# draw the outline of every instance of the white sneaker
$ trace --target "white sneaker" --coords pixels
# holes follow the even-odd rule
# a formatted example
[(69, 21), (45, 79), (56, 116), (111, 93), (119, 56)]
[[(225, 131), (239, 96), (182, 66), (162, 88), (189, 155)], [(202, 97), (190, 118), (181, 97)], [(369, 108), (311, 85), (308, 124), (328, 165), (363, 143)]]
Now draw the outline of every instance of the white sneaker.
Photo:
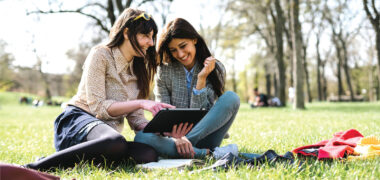
[(216, 147), (213, 153), (213, 157), (216, 159), (218, 159), (222, 158), (225, 154), (230, 153), (231, 153), (236, 156), (238, 156), (238, 146), (235, 144), (229, 144), (229, 145), (222, 147)]

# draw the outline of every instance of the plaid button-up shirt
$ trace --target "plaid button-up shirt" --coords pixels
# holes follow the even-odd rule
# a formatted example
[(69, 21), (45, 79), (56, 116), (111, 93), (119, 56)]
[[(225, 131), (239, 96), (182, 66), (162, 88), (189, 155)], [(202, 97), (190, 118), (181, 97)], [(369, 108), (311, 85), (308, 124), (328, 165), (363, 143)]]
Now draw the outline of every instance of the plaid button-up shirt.
[[(211, 108), (217, 98), (217, 97), (212, 88), (211, 83), (207, 80), (205, 89), (202, 93), (198, 94), (193, 93), (187, 89), (186, 74), (181, 63), (177, 61), (166, 64), (159, 65), (155, 81), (155, 86), (154, 90), (156, 101), (162, 102), (174, 105), (178, 108)], [(194, 72), (192, 77), (190, 90), (196, 86), (198, 73), (201, 71), (201, 67), (196, 63), (193, 68), (194, 68)], [(225, 76), (225, 72), (224, 67), (218, 60), (215, 64), (219, 66), (223, 69), (223, 76)]]

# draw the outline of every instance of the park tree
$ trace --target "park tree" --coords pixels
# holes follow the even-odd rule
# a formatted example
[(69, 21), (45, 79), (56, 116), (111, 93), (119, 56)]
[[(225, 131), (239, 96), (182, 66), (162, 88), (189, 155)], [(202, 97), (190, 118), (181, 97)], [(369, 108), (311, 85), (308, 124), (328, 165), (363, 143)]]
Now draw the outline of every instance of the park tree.
[(222, 53), (226, 59), (224, 60), (225, 64), (229, 64), (231, 66), (228, 66), (230, 70), (230, 77), (232, 89), (235, 92), (237, 92), (237, 84), (238, 86), (237, 77), (238, 74), (236, 68), (236, 64), (238, 63), (238, 59), (236, 59), (236, 53), (237, 55), (239, 49), (241, 49), (240, 44), (242, 37), (239, 32), (235, 27), (231, 26), (224, 26), (223, 31), (222, 29), (221, 36), (223, 37), (220, 41), (220, 48), (223, 49), (223, 53)]
[(0, 40), (0, 91), (3, 91), (8, 89), (12, 87), (13, 86), (15, 82), (13, 80), (14, 73), (12, 70), (12, 64), (14, 60), (14, 59), (13, 55), (7, 52), (6, 49), (6, 42)]
[[(313, 98), (311, 91), (311, 87), (310, 82), (311, 79), (308, 64), (309, 66), (308, 51), (309, 43), (313, 32), (317, 29), (317, 25), (316, 19), (319, 14), (320, 16), (320, 7), (321, 1), (306, 1), (303, 3), (305, 6), (302, 12), (304, 21), (301, 23), (306, 24), (308, 24), (310, 28), (309, 27), (308, 31), (303, 33), (301, 28), (302, 55), (302, 62), (304, 70), (304, 77), (306, 85), (306, 93), (308, 102), (311, 103)], [(323, 27), (318, 27), (318, 28), (322, 28)]]
[(245, 27), (246, 36), (250, 36), (256, 34), (262, 39), (267, 47), (267, 53), (273, 55), (274, 62), (268, 61), (269, 64), (274, 63), (276, 64), (276, 69), (273, 74), (275, 74), (276, 78), (275, 84), (275, 96), (279, 97), (284, 106), (286, 103), (286, 98), (285, 94), (286, 84), (286, 65), (284, 61), (283, 40), (283, 28), (285, 21), (283, 13), (282, 5), (280, 0), (259, 1), (246, 1), (238, 0), (236, 1), (229, 1), (229, 9), (234, 15), (237, 19), (241, 19), (238, 26), (242, 26)]
[(299, 21), (299, 1), (297, 0), (292, 0), (291, 9), (292, 32), (293, 54), (293, 58), (294, 72), (293, 76), (296, 78), (294, 82), (295, 88), (295, 100), (293, 106), (296, 109), (305, 109), (304, 100), (303, 80), (304, 75), (302, 63), (302, 40), (301, 25)]
[(357, 16), (357, 12), (352, 12), (349, 6), (350, 6), (349, 1), (337, 1), (337, 6), (329, 5), (325, 4), (326, 15), (326, 19), (329, 23), (331, 27), (331, 38), (335, 48), (336, 57), (338, 62), (337, 65), (338, 91), (338, 99), (341, 100), (341, 95), (345, 94), (343, 89), (341, 68), (343, 69), (348, 89), (349, 89), (351, 102), (355, 100), (354, 96), (354, 92), (351, 77), (349, 63), (349, 58), (347, 49), (350, 44), (350, 41), (352, 41), (360, 30), (361, 26), (359, 21), (354, 27), (352, 22), (353, 22)]
[(322, 27), (322, 23), (320, 23), (319, 27), (320, 27), (317, 31), (315, 35), (316, 42), (315, 45), (316, 55), (317, 63), (316, 67), (317, 83), (318, 97), (318, 101), (322, 101), (326, 100), (327, 96), (327, 80), (325, 74), (325, 69), (327, 60), (329, 57), (331, 53), (331, 48), (326, 54), (325, 52), (325, 56), (323, 59), (320, 46), (321, 38), (323, 31)]
[(276, 94), (284, 105), (286, 104), (286, 76), (285, 71), (286, 69), (284, 61), (283, 48), (283, 28), (285, 21), (282, 8), (280, 4), (280, 0), (275, 0), (274, 5), (275, 3), (276, 16), (272, 16), (272, 20), (274, 21), (275, 27), (276, 47), (277, 47), (276, 56), (277, 66), (278, 66), (277, 70), (278, 90), (278, 94)]
[[(374, 31), (376, 35), (375, 41), (376, 47), (377, 56), (378, 78), (378, 84), (380, 84), (380, 11), (379, 13), (380, 9), (379, 6), (378, 6), (376, 6), (376, 1), (375, 0), (371, 0), (370, 4), (368, 1), (369, 0), (363, 0), (363, 6), (367, 17), (372, 25)], [(377, 5), (379, 5), (380, 3), (377, 1), (379, 4)]]
[(316, 65), (315, 70), (316, 68), (317, 93), (318, 101), (325, 101), (327, 98), (327, 80), (325, 74), (325, 69), (327, 62), (330, 57), (331, 53), (331, 48), (327, 47), (324, 47), (328, 49), (328, 50), (324, 52), (320, 45), (322, 40), (323, 35), (326, 35), (327, 29), (329, 25), (326, 19), (327, 13), (327, 12), (324, 7), (326, 5), (320, 1), (316, 3), (314, 3), (313, 7), (315, 14), (313, 27), (315, 27), (314, 29), (315, 41)]
[(377, 76), (376, 75), (378, 71), (378, 66), (376, 54), (377, 53), (376, 46), (376, 42), (373, 41), (373, 37), (374, 33), (371, 27), (367, 28), (364, 28), (362, 33), (360, 35), (364, 41), (366, 46), (365, 48), (366, 50), (366, 54), (368, 54), (367, 62), (364, 63), (366, 67), (366, 69), (362, 72), (367, 72), (368, 82), (367, 86), (368, 90), (368, 100), (370, 101), (374, 101), (379, 99), (379, 91), (377, 87), (376, 89), (376, 85), (379, 84), (377, 80)]
[(42, 71), (43, 67), (43, 63), (41, 58), (38, 54), (36, 48), (34, 48), (33, 51), (34, 52), (36, 56), (37, 62), (34, 67), (40, 75), (42, 81), (42, 85), (44, 89), (45, 93), (45, 98), (49, 101), (51, 100), (52, 96), (50, 88), (50, 84), (48, 76), (49, 76), (48, 73), (46, 73)]
[[(69, 86), (64, 89), (68, 89), (67, 96), (72, 96), (75, 91), (80, 79), (82, 72), (82, 66), (87, 55), (91, 47), (101, 42), (101, 39), (107, 37), (113, 24), (115, 23), (117, 17), (128, 7), (137, 7), (146, 6), (150, 13), (155, 12), (160, 14), (161, 21), (164, 25), (166, 22), (166, 17), (169, 12), (170, 6), (173, 0), (118, 0), (96, 1), (85, 1), (78, 3), (78, 7), (70, 8), (65, 6), (64, 2), (49, 0), (49, 9), (29, 9), (26, 15), (37, 15), (60, 14), (72, 13), (87, 17), (93, 22), (98, 32), (94, 33), (93, 38), (90, 42), (83, 42), (79, 44), (77, 48), (69, 49), (66, 54), (69, 58), (75, 61), (76, 64), (69, 77), (66, 76), (63, 81)], [(41, 64), (43, 64), (44, 60), (40, 58)], [(44, 83), (46, 78), (43, 78)]]

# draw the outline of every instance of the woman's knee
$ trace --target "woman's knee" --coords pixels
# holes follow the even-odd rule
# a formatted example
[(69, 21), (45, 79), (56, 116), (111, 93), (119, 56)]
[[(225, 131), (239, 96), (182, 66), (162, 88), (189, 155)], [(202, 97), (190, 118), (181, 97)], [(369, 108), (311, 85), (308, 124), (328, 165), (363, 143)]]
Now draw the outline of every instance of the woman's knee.
[(120, 134), (111, 134), (113, 135), (108, 135), (102, 138), (102, 140), (106, 148), (107, 153), (123, 154), (127, 151), (128, 147), (126, 139)]
[(221, 100), (223, 97), (223, 100), (227, 102), (224, 103), (228, 104), (229, 107), (234, 107), (232, 108), (238, 109), (240, 105), (240, 99), (238, 95), (232, 91), (227, 91), (222, 95)]

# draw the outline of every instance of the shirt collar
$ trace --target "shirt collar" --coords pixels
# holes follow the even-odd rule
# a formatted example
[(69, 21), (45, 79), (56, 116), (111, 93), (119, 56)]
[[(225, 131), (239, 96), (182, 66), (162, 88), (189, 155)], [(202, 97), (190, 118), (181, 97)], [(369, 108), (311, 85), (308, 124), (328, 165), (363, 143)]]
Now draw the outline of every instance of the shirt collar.
[(194, 65), (193, 68), (189, 71), (187, 70), (185, 66), (183, 66), (184, 69), (187, 75), (189, 73), (192, 74), (193, 74), (195, 67)]
[(126, 67), (129, 69), (130, 69), (132, 75), (133, 73), (132, 68), (129, 67), (132, 67), (133, 59), (129, 62), (125, 59), (120, 50), (119, 47), (115, 47), (113, 48), (112, 49), (112, 50), (115, 60), (116, 69), (118, 74), (123, 71)]

